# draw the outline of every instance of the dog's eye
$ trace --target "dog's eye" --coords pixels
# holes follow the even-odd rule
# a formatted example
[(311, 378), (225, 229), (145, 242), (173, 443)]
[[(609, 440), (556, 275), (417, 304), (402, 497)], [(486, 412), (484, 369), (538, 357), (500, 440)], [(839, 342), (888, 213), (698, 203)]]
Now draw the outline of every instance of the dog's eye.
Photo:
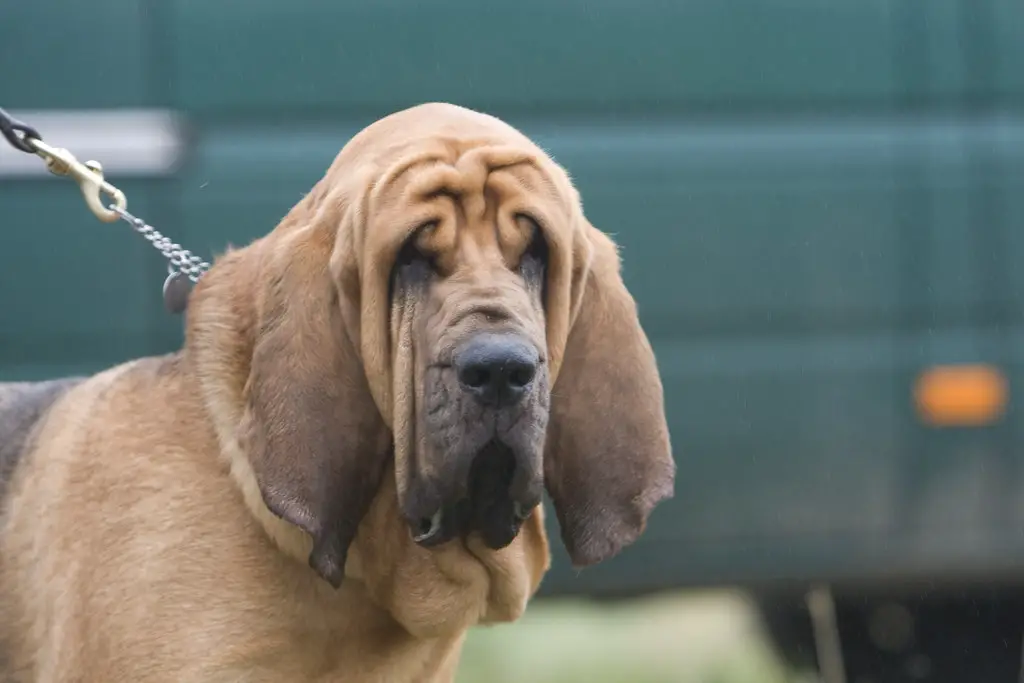
[(432, 270), (436, 270), (436, 255), (430, 254), (426, 252), (419, 246), (424, 233), (435, 228), (438, 223), (435, 221), (431, 221), (419, 227), (410, 235), (402, 246), (396, 258), (395, 265), (396, 268), (412, 265), (416, 263), (422, 263), (428, 266)]
[(396, 256), (391, 272), (388, 296), (390, 302), (400, 287), (421, 286), (427, 283), (433, 274), (437, 274), (437, 265), (436, 256), (425, 252), (420, 246), (423, 230), (432, 229), (437, 223), (427, 223), (419, 228), (404, 242)]
[(523, 254), (520, 269), (528, 268), (532, 266), (539, 266), (542, 268), (546, 266), (548, 261), (548, 246), (541, 229), (536, 220), (524, 214), (518, 217), (530, 226), (531, 232), (531, 237), (526, 249)]
[(422, 252), (417, 246), (414, 240), (411, 239), (403, 245), (398, 254), (395, 261), (396, 268), (400, 268), (409, 266), (416, 262), (421, 261), (429, 262), (429, 257)]
[(547, 307), (547, 291), (548, 285), (546, 275), (549, 253), (548, 244), (538, 223), (530, 217), (523, 216), (532, 226), (531, 238), (521, 258), (518, 271), (520, 275), (532, 290), (538, 293), (542, 306)]

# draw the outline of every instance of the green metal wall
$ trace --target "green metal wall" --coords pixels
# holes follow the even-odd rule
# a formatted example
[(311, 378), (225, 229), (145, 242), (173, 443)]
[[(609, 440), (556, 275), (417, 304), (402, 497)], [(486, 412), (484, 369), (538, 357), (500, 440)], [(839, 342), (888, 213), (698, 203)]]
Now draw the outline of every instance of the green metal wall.
[[(680, 470), (676, 499), (657, 512), (642, 543), (616, 560), (576, 577), (560, 554), (548, 590), (625, 591), (691, 583), (936, 573), (942, 564), (979, 572), (997, 562), (1024, 567), (1021, 407), (1014, 399), (1006, 420), (985, 429), (935, 431), (917, 423), (910, 401), (911, 382), (921, 367), (942, 362), (983, 361), (1001, 365), (1016, 388), (1024, 378), (1024, 270), (1015, 265), (1024, 258), (1024, 6), (1017, 0), (569, 0), (550, 2), (258, 0), (94, 0), (86, 5), (40, 0), (4, 7), (0, 29), (0, 106), (17, 109), (163, 107), (185, 115), (193, 143), (182, 166), (170, 177), (125, 180), (131, 209), (204, 256), (265, 233), (315, 181), (350, 135), (386, 113), (424, 100), (448, 100), (503, 116), (539, 141), (574, 175), (591, 218), (624, 245), (625, 273), (658, 354)], [(100, 368), (128, 357), (175, 348), (181, 322), (161, 312), (159, 294), (165, 264), (127, 228), (96, 223), (67, 182), (0, 178), (0, 378), (31, 378)]]

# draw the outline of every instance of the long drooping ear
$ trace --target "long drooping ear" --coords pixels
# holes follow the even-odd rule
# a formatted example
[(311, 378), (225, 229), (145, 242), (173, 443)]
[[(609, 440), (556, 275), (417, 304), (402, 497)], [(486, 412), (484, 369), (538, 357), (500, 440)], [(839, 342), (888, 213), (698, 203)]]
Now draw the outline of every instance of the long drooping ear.
[(302, 228), (284, 237), (265, 253), (259, 280), (251, 284), (262, 291), (257, 307), (250, 371), (244, 392), (245, 410), (238, 437), (248, 456), (264, 501), (272, 512), (309, 533), (314, 542), (308, 563), (335, 588), (342, 582), (348, 548), (379, 486), (390, 447), (390, 436), (371, 397), (354, 341), (359, 335), (350, 316), (359, 306), (331, 274), (329, 265), (335, 231)]
[(634, 541), (644, 530), (649, 513), (658, 502), (672, 496), (675, 471), (664, 410), (662, 386), (650, 344), (639, 322), (635, 303), (621, 279), (617, 250), (609, 238), (588, 224), (583, 229), (593, 257), (588, 270), (578, 273), (581, 295), (553, 392), (545, 453), (545, 484), (552, 497), (566, 547), (574, 566), (587, 566), (609, 558)]

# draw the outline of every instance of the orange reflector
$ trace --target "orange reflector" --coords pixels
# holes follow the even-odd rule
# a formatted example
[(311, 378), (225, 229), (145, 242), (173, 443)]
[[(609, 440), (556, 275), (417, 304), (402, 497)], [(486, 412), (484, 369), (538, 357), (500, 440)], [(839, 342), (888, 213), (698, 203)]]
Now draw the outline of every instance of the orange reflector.
[(999, 369), (990, 365), (974, 364), (973, 365), (939, 366), (926, 370), (918, 377), (914, 391), (917, 410), (924, 421), (937, 426), (979, 426), (994, 422), (1005, 413), (1009, 392), (1007, 380)]

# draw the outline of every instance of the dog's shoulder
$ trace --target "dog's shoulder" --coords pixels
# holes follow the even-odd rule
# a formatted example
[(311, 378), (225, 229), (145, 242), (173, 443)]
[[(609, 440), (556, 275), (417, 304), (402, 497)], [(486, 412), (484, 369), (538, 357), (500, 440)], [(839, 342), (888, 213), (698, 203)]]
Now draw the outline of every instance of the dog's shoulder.
[(0, 382), (0, 502), (8, 484), (29, 444), (34, 429), (47, 412), (65, 393), (85, 380), (85, 377), (68, 377), (54, 380), (31, 382)]
[[(105, 404), (104, 399), (124, 395), (134, 400), (129, 408), (135, 416), (139, 413), (138, 404), (145, 401), (148, 389), (180, 372), (181, 354), (169, 354), (165, 356), (141, 358), (119, 365), (92, 376), (77, 376), (34, 382), (0, 382), (0, 507), (5, 503), (8, 486), (20, 466), (42, 435), (44, 419), (50, 414), (65, 414), (69, 411), (57, 408), (57, 404), (72, 391), (77, 398), (67, 398), (82, 404), (73, 414), (86, 413)], [(87, 420), (75, 419), (70, 424), (82, 426)]]

